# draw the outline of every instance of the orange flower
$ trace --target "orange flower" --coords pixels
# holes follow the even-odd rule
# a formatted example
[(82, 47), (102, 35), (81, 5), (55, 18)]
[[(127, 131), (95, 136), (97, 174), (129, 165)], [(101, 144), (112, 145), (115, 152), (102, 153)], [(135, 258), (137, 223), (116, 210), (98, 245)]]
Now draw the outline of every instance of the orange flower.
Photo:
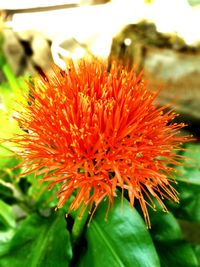
[(21, 127), (27, 130), (27, 132), (12, 139), (20, 148), (18, 153), (23, 159), (22, 165), (26, 168), (27, 173), (35, 172), (44, 175), (43, 180), (50, 182), (50, 187), (60, 184), (58, 208), (62, 207), (72, 194), (77, 193), (68, 211), (88, 206), (94, 211), (101, 201), (107, 196), (111, 205), (114, 201), (114, 197), (117, 195), (116, 188), (122, 189), (122, 196), (126, 190), (128, 194), (132, 208), (135, 199), (139, 200), (147, 225), (151, 226), (147, 210), (148, 203), (152, 208), (156, 208), (152, 200), (156, 198), (165, 211), (165, 206), (162, 201), (163, 197), (178, 201), (177, 193), (172, 186), (174, 170), (170, 164), (178, 164), (179, 158), (176, 153), (180, 148), (180, 144), (189, 140), (186, 136), (177, 136), (178, 131), (185, 125), (171, 122), (176, 115), (173, 111), (165, 111), (170, 105), (159, 108), (153, 103), (158, 94), (148, 91), (141, 75), (136, 76), (134, 70), (128, 71), (113, 63), (109, 71), (104, 63), (97, 60), (91, 62), (82, 60), (76, 68), (71, 61), (69, 69), (65, 72), (53, 66), (53, 72), (45, 77), (35, 77), (34, 84), (30, 84), (30, 95), (24, 110), (17, 119)]

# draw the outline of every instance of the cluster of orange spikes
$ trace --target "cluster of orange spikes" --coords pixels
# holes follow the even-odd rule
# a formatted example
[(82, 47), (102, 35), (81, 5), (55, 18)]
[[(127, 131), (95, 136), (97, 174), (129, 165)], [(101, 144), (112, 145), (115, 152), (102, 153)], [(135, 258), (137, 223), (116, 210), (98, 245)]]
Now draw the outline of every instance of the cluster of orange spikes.
[(44, 77), (40, 76), (36, 77), (30, 85), (30, 93), (23, 111), (17, 117), (20, 127), (27, 130), (22, 134), (12, 139), (19, 146), (18, 153), (23, 160), (22, 165), (26, 169), (25, 173), (36, 172), (37, 175), (43, 174), (43, 181), (48, 181), (50, 188), (59, 183), (60, 187), (58, 194), (59, 198), (58, 209), (62, 206), (74, 192), (76, 196), (70, 206), (69, 211), (88, 206), (94, 211), (101, 201), (107, 197), (111, 205), (114, 201), (119, 188), (122, 192), (122, 196), (126, 190), (132, 208), (135, 198), (139, 201), (146, 223), (150, 227), (150, 221), (147, 209), (147, 204), (155, 209), (154, 200), (155, 198), (165, 210), (162, 198), (166, 198), (178, 201), (177, 193), (171, 184), (175, 181), (173, 177), (175, 171), (171, 166), (180, 162), (177, 153), (182, 143), (189, 139), (185, 136), (176, 135), (184, 125), (172, 122), (176, 115), (173, 110), (167, 111), (168, 106), (158, 107), (153, 103), (158, 94), (149, 91), (141, 75), (136, 75), (134, 70), (129, 71), (113, 62), (109, 70), (104, 62), (95, 59), (91, 61), (81, 60), (76, 67), (71, 63), (65, 72), (54, 65), (52, 73)]

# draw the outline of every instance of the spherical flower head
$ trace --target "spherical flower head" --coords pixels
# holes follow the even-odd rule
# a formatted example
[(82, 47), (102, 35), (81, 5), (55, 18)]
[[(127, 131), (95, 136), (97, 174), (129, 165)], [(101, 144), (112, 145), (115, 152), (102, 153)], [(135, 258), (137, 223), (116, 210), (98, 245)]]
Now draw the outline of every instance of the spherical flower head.
[(179, 157), (176, 153), (182, 143), (188, 140), (186, 136), (176, 135), (184, 125), (171, 122), (176, 115), (172, 110), (165, 111), (170, 106), (158, 107), (154, 103), (158, 94), (148, 90), (141, 74), (137, 76), (134, 70), (129, 71), (119, 66), (113, 62), (108, 70), (105, 63), (95, 59), (91, 61), (81, 60), (76, 66), (71, 62), (66, 72), (54, 66), (50, 75), (36, 77), (30, 85), (29, 96), (23, 110), (16, 118), (21, 128), (27, 131), (17, 136), (13, 140), (20, 147), (17, 152), (23, 160), (22, 164), (26, 169), (25, 173), (37, 172), (35, 174), (43, 174), (43, 181), (48, 181), (51, 188), (59, 183), (60, 188), (58, 194), (59, 200), (57, 206), (61, 208), (73, 193), (74, 197), (68, 212), (79, 208), (89, 206), (91, 211), (95, 210), (99, 203), (107, 197), (110, 204), (114, 203), (114, 199), (117, 195), (117, 189), (121, 190), (123, 197), (126, 192), (132, 207), (136, 198), (140, 203), (147, 225), (150, 225), (147, 206), (155, 207), (154, 200), (156, 199), (164, 209), (163, 197), (178, 201), (177, 193), (171, 185), (174, 181), (174, 170), (171, 166), (179, 163)]

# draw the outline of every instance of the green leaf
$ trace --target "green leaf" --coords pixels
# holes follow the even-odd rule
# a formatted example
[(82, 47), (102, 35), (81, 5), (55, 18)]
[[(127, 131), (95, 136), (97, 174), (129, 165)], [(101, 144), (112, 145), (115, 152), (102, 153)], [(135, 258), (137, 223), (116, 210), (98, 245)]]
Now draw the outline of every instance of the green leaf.
[(200, 265), (200, 244), (194, 246), (194, 250), (199, 262), (199, 267)]
[(10, 165), (11, 162), (12, 164), (13, 158), (10, 157), (13, 156), (13, 152), (5, 146), (4, 146), (0, 144), (0, 168), (8, 167), (12, 167)]
[(160, 265), (159, 260), (149, 233), (144, 222), (136, 210), (137, 209), (131, 209), (128, 201), (124, 199), (123, 207), (121, 207), (121, 199), (119, 196), (115, 201), (114, 207), (109, 212), (108, 220), (105, 220), (105, 217), (107, 209), (107, 202), (100, 204), (89, 226), (86, 230), (85, 235), (87, 242), (87, 249), (80, 260), (79, 264), (76, 266), (82, 267), (86, 267), (90, 266), (95, 267), (105, 267), (109, 266), (116, 267), (159, 267)]
[(9, 249), (9, 243), (12, 238), (13, 238), (15, 231), (14, 229), (10, 229), (6, 231), (0, 231), (0, 257), (5, 254), (8, 253)]
[(182, 232), (180, 227), (174, 216), (170, 213), (165, 213), (158, 207), (157, 212), (149, 211), (150, 216), (152, 225), (151, 234), (158, 253), (160, 258), (161, 263), (161, 267), (168, 267), (172, 266), (181, 267), (198, 267), (198, 261), (195, 254), (193, 249), (192, 249), (191, 245), (185, 242), (182, 237)]
[(200, 186), (200, 144), (194, 143), (188, 143), (185, 147), (186, 149), (183, 154), (186, 158), (184, 163), (183, 166), (178, 167), (177, 169), (181, 172), (182, 176), (181, 177), (177, 177), (178, 180), (187, 182), (188, 180), (192, 185), (196, 185)]
[(161, 261), (161, 266), (164, 267), (176, 266), (177, 267), (199, 267), (199, 264), (195, 254), (191, 246), (187, 243), (183, 241), (179, 241), (181, 242), (176, 242), (163, 245), (159, 244), (158, 246), (157, 244), (157, 250), (159, 254)]
[(183, 164), (183, 166), (177, 168), (180, 174), (177, 178), (178, 184), (176, 188), (179, 193), (180, 199), (180, 205), (175, 204), (173, 205), (169, 204), (170, 208), (173, 212), (176, 217), (194, 222), (200, 222), (200, 165), (200, 144), (193, 143), (195, 144), (187, 144), (186, 151), (182, 154), (188, 158)]
[(72, 252), (69, 234), (66, 228), (66, 223), (64, 215), (61, 215), (59, 211), (48, 217), (42, 217), (36, 214), (33, 214), (23, 221), (15, 235), (11, 241), (10, 245), (9, 252), (0, 259), (1, 267), (6, 267), (10, 266), (15, 267), (53, 267), (57, 266), (62, 267), (67, 267), (72, 257)]
[(7, 204), (1, 200), (0, 201), (0, 222), (7, 226), (8, 227), (13, 227), (13, 229), (16, 225), (15, 221), (15, 217), (13, 213), (12, 207)]
[(164, 212), (158, 208), (158, 209), (159, 210), (155, 211), (150, 210), (149, 213), (151, 220), (151, 229), (150, 231), (154, 241), (159, 242), (167, 242), (176, 241), (182, 239), (182, 233), (181, 229), (174, 216), (169, 212), (168, 213)]
[(1, 199), (0, 202), (0, 256), (7, 252), (9, 247), (8, 242), (10, 241), (14, 234), (16, 225), (15, 218), (12, 207), (8, 205), (4, 202)]
[(175, 205), (171, 208), (173, 208), (173, 212), (176, 217), (179, 218), (193, 222), (200, 222), (200, 194), (198, 191), (200, 190), (200, 186), (194, 187), (190, 184), (188, 184), (185, 182), (180, 182), (179, 180), (179, 183), (177, 187), (177, 191), (179, 192), (180, 196), (180, 203), (179, 205)]

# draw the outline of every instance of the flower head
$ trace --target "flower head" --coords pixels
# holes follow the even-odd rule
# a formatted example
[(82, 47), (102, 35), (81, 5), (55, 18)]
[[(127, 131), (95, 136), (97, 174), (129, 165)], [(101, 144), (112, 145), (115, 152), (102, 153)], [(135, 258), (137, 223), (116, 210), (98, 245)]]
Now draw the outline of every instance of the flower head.
[(98, 60), (88, 61), (81, 60), (76, 68), (72, 63), (67, 71), (62, 71), (57, 67), (53, 67), (53, 72), (45, 77), (36, 77), (30, 87), (29, 98), (23, 112), (20, 113), (17, 119), (20, 126), (27, 132), (12, 139), (20, 148), (18, 153), (23, 159), (22, 165), (26, 168), (27, 172), (35, 172), (43, 175), (43, 180), (51, 182), (49, 186), (60, 185), (58, 207), (59, 208), (67, 201), (72, 194), (76, 193), (69, 210), (77, 210), (81, 205), (90, 207), (97, 206), (107, 196), (109, 203), (113, 203), (117, 188), (122, 189), (122, 193), (127, 192), (132, 207), (135, 199), (139, 200), (147, 225), (150, 225), (147, 209), (147, 203), (154, 208), (153, 200), (157, 199), (161, 206), (165, 209), (162, 199), (164, 197), (178, 201), (177, 193), (172, 186), (174, 170), (171, 164), (178, 164), (179, 158), (176, 153), (180, 148), (180, 144), (186, 141), (187, 137), (177, 135), (178, 131), (185, 125), (171, 122), (176, 115), (172, 110), (166, 111), (169, 106), (158, 108), (154, 103), (157, 93), (150, 92), (146, 87), (141, 75), (136, 75), (134, 70), (130, 71), (120, 67), (114, 62), (108, 71), (106, 64)]

